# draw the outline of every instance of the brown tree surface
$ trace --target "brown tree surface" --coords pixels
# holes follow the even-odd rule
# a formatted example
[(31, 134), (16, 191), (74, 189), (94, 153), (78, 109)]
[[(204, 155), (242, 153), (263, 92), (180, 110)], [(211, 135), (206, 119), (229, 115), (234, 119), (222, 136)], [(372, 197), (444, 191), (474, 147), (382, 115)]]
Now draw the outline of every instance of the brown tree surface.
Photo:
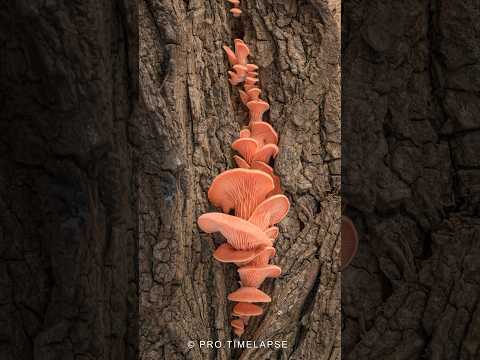
[[(230, 5), (225, 1), (174, 1), (146, 0), (140, 2), (140, 88), (143, 109), (130, 130), (137, 144), (135, 185), (138, 190), (140, 289), (140, 356), (142, 360), (173, 359), (287, 359), (340, 359), (340, 280), (338, 270), (340, 203), (339, 199), (340, 145), (339, 29), (335, 19), (335, 4), (320, 0), (241, 0), (242, 18), (234, 19), (228, 12)], [(274, 263), (282, 266), (283, 274), (279, 279), (267, 281), (264, 289), (273, 299), (264, 316), (251, 322), (243, 338), (258, 340), (286, 340), (289, 348), (281, 350), (250, 349), (241, 351), (224, 348), (212, 350), (198, 347), (199, 340), (229, 340), (233, 338), (230, 326), (231, 303), (227, 302), (227, 294), (238, 287), (235, 267), (217, 263), (212, 257), (213, 250), (223, 241), (220, 236), (210, 236), (200, 232), (195, 222), (200, 214), (214, 210), (205, 197), (214, 176), (233, 166), (231, 144), (247, 120), (247, 110), (240, 104), (238, 93), (227, 82), (228, 63), (221, 47), (225, 44), (231, 45), (236, 37), (243, 38), (252, 51), (252, 61), (258, 65), (263, 96), (270, 104), (269, 120), (280, 135), (280, 153), (275, 162), (275, 169), (292, 204), (288, 217), (280, 224), (281, 234), (276, 243), (277, 253)], [(187, 341), (194, 341), (197, 346), (188, 350)]]
[[(338, 273), (339, 242), (340, 110), (338, 3), (321, 0), (242, 0), (243, 17), (233, 20), (225, 1), (51, 1), (35, 2), (8, 0), (0, 7), (1, 79), (0, 168), (0, 360), (62, 360), (177, 359), (258, 359), (281, 358), (304, 359), (340, 359), (340, 279)], [(234, 37), (243, 37), (253, 51), (252, 60), (258, 64), (263, 94), (272, 106), (268, 117), (280, 135), (280, 154), (274, 165), (293, 207), (282, 224), (275, 262), (283, 268), (283, 277), (266, 283), (265, 290), (274, 297), (263, 318), (252, 321), (244, 338), (286, 340), (289, 348), (279, 351), (187, 348), (187, 341), (232, 339), (227, 294), (238, 286), (235, 269), (212, 260), (212, 251), (223, 240), (199, 232), (195, 222), (198, 215), (212, 209), (205, 196), (213, 177), (233, 165), (230, 145), (248, 116), (236, 92), (227, 82), (228, 64), (220, 46), (232, 43)]]
[(133, 148), (127, 133), (127, 125), (133, 111), (136, 96), (138, 45), (134, 35), (137, 31), (136, 6), (128, 1), (31, 1), (7, 0), (0, 7), (0, 119), (0, 360), (40, 360), (135, 359), (137, 344), (137, 244), (138, 238), (135, 187), (131, 179), (135, 169), (131, 160)]
[(343, 81), (342, 128), (343, 139), (342, 188), (349, 206), (347, 212), (358, 226), (361, 238), (358, 256), (344, 273), (342, 281), (342, 353), (346, 359), (410, 360), (415, 359), (480, 359), (480, 275), (479, 271), (480, 241), (480, 221), (478, 217), (480, 193), (479, 130), (480, 50), (478, 21), (480, 9), (477, 1), (416, 0), (402, 1), (387, 0), (361, 1), (348, 0), (344, 2), (342, 32), (342, 77)]

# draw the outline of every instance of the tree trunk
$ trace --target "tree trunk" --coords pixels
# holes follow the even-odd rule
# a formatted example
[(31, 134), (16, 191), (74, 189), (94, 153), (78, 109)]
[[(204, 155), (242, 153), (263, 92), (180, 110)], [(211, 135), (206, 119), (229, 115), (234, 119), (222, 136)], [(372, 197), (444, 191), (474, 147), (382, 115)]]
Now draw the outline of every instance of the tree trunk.
[(1, 79), (0, 171), (0, 360), (38, 360), (135, 359), (137, 332), (137, 231), (133, 177), (132, 146), (127, 136), (127, 125), (134, 106), (137, 90), (137, 33), (136, 7), (133, 1), (97, 1), (36, 2), (9, 0), (0, 9)]
[(342, 64), (343, 88), (342, 124), (343, 134), (342, 188), (349, 206), (347, 210), (359, 229), (361, 238), (358, 256), (343, 275), (342, 290), (343, 325), (342, 338), (343, 353), (346, 359), (478, 359), (480, 355), (480, 325), (478, 257), (480, 253), (480, 222), (478, 218), (480, 191), (480, 174), (478, 156), (480, 140), (480, 122), (478, 118), (480, 73), (478, 62), (480, 30), (477, 25), (480, 10), (476, 1), (360, 1), (346, 0), (344, 4)]
[[(140, 84), (142, 107), (131, 130), (138, 148), (135, 183), (138, 190), (140, 293), (140, 358), (144, 360), (169, 359), (287, 359), (340, 359), (340, 280), (338, 270), (340, 201), (339, 196), (340, 170), (340, 145), (339, 28), (335, 18), (337, 1), (330, 4), (322, 0), (241, 0), (243, 15), (235, 20), (228, 11), (230, 5), (224, 1), (176, 1), (140, 0)], [(292, 204), (288, 217), (280, 224), (281, 235), (276, 242), (277, 254), (274, 262), (282, 267), (282, 278), (267, 282), (264, 289), (273, 299), (264, 316), (251, 322), (244, 338), (254, 340), (283, 340), (288, 342), (288, 349), (247, 349), (235, 351), (226, 346), (219, 349), (199, 348), (200, 340), (219, 340), (225, 342), (233, 337), (229, 323), (232, 305), (227, 302), (227, 294), (238, 287), (235, 267), (222, 265), (212, 259), (213, 250), (224, 240), (199, 232), (195, 220), (200, 214), (214, 210), (205, 196), (213, 178), (226, 169), (233, 168), (231, 143), (238, 136), (241, 126), (246, 124), (247, 112), (240, 102), (237, 90), (230, 87), (227, 81), (228, 64), (221, 45), (231, 45), (236, 37), (243, 38), (253, 53), (252, 61), (258, 65), (263, 98), (270, 103), (269, 121), (280, 134), (280, 153), (275, 162), (275, 169)], [(189, 350), (187, 341), (193, 341), (195, 346)]]

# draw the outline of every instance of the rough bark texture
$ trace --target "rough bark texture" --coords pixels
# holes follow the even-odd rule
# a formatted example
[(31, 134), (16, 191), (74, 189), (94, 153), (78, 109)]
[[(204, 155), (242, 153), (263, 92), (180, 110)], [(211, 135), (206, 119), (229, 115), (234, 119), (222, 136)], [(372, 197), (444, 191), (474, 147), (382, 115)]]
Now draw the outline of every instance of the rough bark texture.
[(135, 99), (137, 73), (136, 8), (127, 1), (9, 1), (0, 6), (0, 80), (1, 84), (0, 163), (0, 360), (40, 360), (135, 359), (137, 331), (136, 271), (137, 238), (134, 188), (131, 180), (133, 171), (131, 159), (132, 148), (127, 137), (127, 126)]
[(348, 206), (347, 211), (360, 229), (361, 241), (358, 256), (343, 275), (342, 288), (342, 305), (343, 319), (342, 344), (344, 358), (357, 360), (368, 359), (480, 359), (480, 278), (478, 258), (480, 254), (480, 221), (478, 217), (480, 193), (480, 166), (478, 155), (480, 148), (479, 92), (480, 88), (480, 29), (478, 25), (480, 10), (478, 1), (450, 1), (442, 0), (420, 1), (359, 1), (346, 0), (343, 5), (342, 64), (343, 92), (342, 116), (343, 150), (342, 186)]
[[(233, 19), (228, 12), (229, 4), (223, 0), (205, 1), (173, 1), (145, 0), (140, 2), (140, 70), (142, 109), (132, 130), (138, 149), (136, 184), (138, 191), (140, 242), (140, 356), (142, 360), (172, 359), (287, 359), (340, 359), (340, 278), (338, 272), (338, 258), (340, 148), (339, 28), (335, 20), (335, 6), (323, 0), (241, 0), (243, 15), (240, 20)], [(264, 97), (271, 105), (269, 120), (280, 134), (280, 154), (274, 165), (293, 206), (287, 219), (282, 222), (275, 261), (284, 270), (281, 278), (266, 283), (265, 290), (273, 299), (264, 316), (251, 322), (243, 338), (261, 340), (288, 340), (288, 349), (278, 350), (253, 349), (235, 352), (228, 348), (214, 349), (198, 348), (199, 340), (230, 340), (233, 336), (229, 325), (231, 306), (227, 301), (227, 294), (238, 287), (235, 267), (222, 265), (212, 259), (212, 251), (223, 240), (199, 232), (195, 222), (200, 214), (213, 210), (205, 196), (214, 176), (233, 166), (230, 145), (247, 119), (245, 108), (239, 104), (238, 92), (227, 83), (228, 66), (221, 45), (231, 45), (234, 37), (242, 37), (253, 51), (252, 61), (260, 67), (259, 74)], [(197, 346), (188, 350), (187, 341), (194, 341)]]

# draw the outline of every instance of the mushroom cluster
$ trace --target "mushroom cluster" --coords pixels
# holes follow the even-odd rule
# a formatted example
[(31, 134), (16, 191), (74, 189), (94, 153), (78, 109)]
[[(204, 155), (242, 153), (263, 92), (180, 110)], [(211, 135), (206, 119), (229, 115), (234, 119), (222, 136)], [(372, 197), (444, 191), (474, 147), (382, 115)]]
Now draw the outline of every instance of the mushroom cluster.
[(270, 259), (275, 256), (274, 243), (279, 234), (279, 229), (275, 226), (287, 215), (290, 205), (288, 198), (281, 193), (280, 181), (270, 164), (278, 153), (278, 135), (271, 125), (263, 120), (263, 115), (269, 108), (269, 103), (260, 99), (261, 90), (258, 86), (257, 66), (248, 62), (249, 49), (241, 39), (234, 39), (235, 51), (225, 46), (226, 53), (233, 70), (229, 72), (231, 84), (235, 86), (242, 84), (244, 89), (239, 91), (241, 99), (249, 111), (249, 125), (240, 131), (239, 138), (233, 142), (232, 147), (238, 153), (234, 159), (239, 168), (228, 170), (217, 176), (213, 181), (208, 192), (208, 200), (223, 211), (203, 214), (196, 220), (200, 229), (207, 233), (221, 233), (227, 241), (216, 249), (213, 255), (216, 260), (223, 263), (232, 263), (237, 266), (240, 280), (240, 288), (228, 295), (228, 299), (236, 303), (233, 309), (234, 320), (230, 321), (234, 332), (238, 337), (243, 334), (250, 317), (263, 315), (263, 308), (255, 303), (267, 303), (271, 301), (271, 297), (259, 289), (266, 278), (278, 278), (281, 273), (281, 268), (270, 263)]

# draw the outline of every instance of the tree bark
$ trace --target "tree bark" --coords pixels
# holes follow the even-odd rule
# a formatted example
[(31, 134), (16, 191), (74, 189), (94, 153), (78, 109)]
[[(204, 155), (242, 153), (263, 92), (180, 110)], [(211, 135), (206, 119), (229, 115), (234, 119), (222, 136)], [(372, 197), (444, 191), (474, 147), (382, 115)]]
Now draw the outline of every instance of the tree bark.
[(342, 277), (342, 308), (343, 314), (342, 351), (346, 359), (478, 359), (480, 355), (480, 309), (478, 305), (480, 286), (478, 267), (480, 232), (479, 210), (480, 176), (478, 156), (480, 122), (478, 118), (480, 72), (477, 18), (480, 14), (478, 3), (473, 1), (374, 1), (364, 2), (349, 0), (344, 2), (342, 63), (343, 95), (342, 113), (343, 145), (342, 190), (348, 204), (347, 212), (359, 228), (361, 237), (359, 253)]
[[(149, 359), (336, 359), (340, 359), (340, 280), (338, 271), (340, 202), (339, 197), (340, 169), (340, 143), (339, 28), (335, 18), (337, 2), (282, 0), (241, 0), (242, 18), (236, 20), (228, 13), (229, 3), (224, 1), (176, 1), (144, 0), (139, 3), (140, 39), (140, 85), (142, 106), (132, 130), (138, 149), (135, 160), (138, 165), (135, 182), (138, 192), (139, 219), (140, 315), (140, 359)], [(195, 220), (200, 214), (214, 210), (205, 196), (213, 178), (222, 171), (233, 167), (231, 143), (238, 136), (241, 126), (246, 124), (247, 113), (240, 102), (237, 90), (230, 87), (227, 81), (228, 63), (221, 47), (226, 44), (231, 46), (235, 37), (243, 38), (253, 53), (252, 60), (258, 65), (263, 96), (270, 104), (269, 121), (280, 134), (280, 153), (275, 162), (275, 169), (292, 204), (288, 217), (280, 224), (281, 234), (276, 243), (277, 255), (274, 262), (282, 267), (282, 278), (267, 282), (264, 289), (273, 299), (264, 316), (251, 322), (243, 338), (255, 340), (286, 340), (288, 349), (208, 349), (197, 346), (199, 340), (231, 340), (233, 335), (229, 324), (232, 305), (227, 302), (227, 294), (238, 287), (235, 267), (222, 265), (212, 259), (213, 250), (224, 240), (199, 232)], [(189, 350), (187, 341), (193, 341), (197, 345)]]
[(133, 148), (127, 136), (127, 128), (137, 96), (138, 53), (136, 5), (133, 1), (98, 1), (34, 2), (11, 0), (2, 3), (0, 10), (1, 76), (0, 166), (0, 360), (40, 360), (135, 359), (137, 346), (137, 233), (132, 156)]

